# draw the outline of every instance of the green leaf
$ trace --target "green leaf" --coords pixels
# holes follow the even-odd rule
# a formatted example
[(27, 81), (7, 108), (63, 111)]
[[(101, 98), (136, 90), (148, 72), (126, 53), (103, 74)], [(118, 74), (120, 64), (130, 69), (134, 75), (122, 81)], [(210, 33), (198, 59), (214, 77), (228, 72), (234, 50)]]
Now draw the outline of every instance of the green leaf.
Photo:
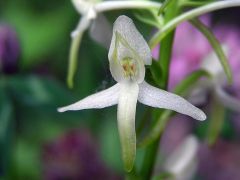
[(0, 162), (0, 171), (2, 167), (3, 169), (3, 174), (6, 176), (8, 172), (10, 165), (11, 161), (12, 139), (12, 135), (13, 131), (12, 127), (13, 109), (10, 99), (9, 99), (5, 90), (5, 87), (1, 86), (4, 84), (1, 84), (0, 87), (0, 155), (1, 153)]
[(150, 70), (152, 77), (153, 81), (154, 79), (155, 84), (157, 84), (160, 88), (161, 86), (161, 78), (160, 78), (162, 75), (162, 69), (160, 65), (157, 61), (152, 61), (152, 65), (150, 66)]
[(187, 93), (187, 89), (193, 85), (195, 83), (201, 78), (204, 77), (209, 77), (210, 79), (210, 75), (207, 71), (203, 70), (197, 70), (190, 74), (175, 87), (174, 92), (177, 94), (181, 94), (182, 96), (186, 94)]
[[(158, 15), (162, 14), (167, 8), (172, 1), (173, 3), (173, 0), (165, 0), (160, 8), (159, 7)], [(176, 2), (175, 1), (175, 3), (176, 3)]]
[(48, 105), (56, 107), (56, 106), (61, 105), (62, 105), (67, 102), (73, 101), (73, 97), (70, 92), (65, 89), (64, 90), (64, 86), (61, 86), (56, 80), (48, 78), (42, 78), (35, 76), (30, 76), (26, 77), (22, 76), (18, 76), (16, 77), (10, 77), (8, 80), (8, 85), (12, 96), (19, 102), (26, 105), (36, 106), (43, 105)]
[[(14, 150), (14, 160), (12, 172), (11, 176), (12, 176), (12, 179), (41, 179), (41, 170), (40, 172), (41, 164), (41, 158), (40, 160), (41, 153), (40, 155), (42, 148), (41, 150), (40, 146), (36, 146), (22, 138), (23, 137), (18, 137), (18, 141), (16, 143)], [(14, 176), (16, 177), (13, 178), (13, 175)]]
[(212, 0), (183, 0), (185, 1), (181, 1), (181, 5), (187, 7), (197, 7), (205, 5), (210, 3), (214, 1)]
[(225, 110), (223, 105), (218, 101), (216, 97), (214, 97), (212, 102), (211, 107), (210, 118), (208, 131), (207, 136), (207, 141), (210, 146), (214, 145), (214, 144), (219, 136), (223, 127), (224, 120), (225, 116)]
[(231, 69), (226, 56), (224, 52), (220, 43), (211, 31), (211, 30), (200, 21), (197, 19), (193, 19), (189, 21), (205, 36), (211, 45), (215, 52), (218, 57), (221, 64), (228, 79), (228, 81), (231, 85), (232, 81), (232, 74)]
[(167, 172), (162, 172), (161, 174), (153, 177), (153, 180), (160, 180), (173, 179), (174, 177), (171, 173)]
[(135, 17), (139, 20), (146, 24), (153, 26), (157, 28), (161, 28), (162, 24), (163, 26), (163, 21), (162, 17), (158, 17), (157, 14), (158, 13), (154, 10), (135, 10), (134, 13)]
[(150, 40), (149, 43), (149, 45), (151, 49), (155, 47), (161, 40), (173, 30), (182, 22), (189, 20), (201, 15), (217, 10), (222, 9), (233, 7), (237, 7), (240, 6), (240, 2), (238, 1), (232, 0), (230, 1), (219, 1), (210, 3), (206, 5), (195, 8), (184, 13), (174, 18), (169, 21), (157, 32), (155, 34)]

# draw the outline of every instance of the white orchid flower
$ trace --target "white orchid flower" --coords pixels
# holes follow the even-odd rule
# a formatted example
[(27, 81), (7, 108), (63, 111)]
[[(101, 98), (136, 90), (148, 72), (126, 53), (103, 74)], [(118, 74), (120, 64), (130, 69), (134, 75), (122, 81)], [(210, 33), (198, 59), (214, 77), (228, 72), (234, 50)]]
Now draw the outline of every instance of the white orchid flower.
[[(236, 112), (240, 112), (240, 101), (236, 98), (227, 93), (224, 89), (224, 87), (227, 83), (226, 77), (224, 71), (224, 70), (214, 51), (213, 51), (207, 55), (204, 59), (201, 65), (202, 69), (207, 71), (211, 76), (211, 80), (207, 79), (199, 83), (199, 85), (195, 90), (194, 88), (193, 93), (190, 97), (190, 101), (195, 103), (196, 104), (204, 102), (207, 98), (207, 95), (209, 91), (213, 91), (216, 96), (219, 100), (225, 107), (230, 109)], [(228, 56), (229, 52), (227, 45), (222, 45), (223, 48), (226, 55)]]
[(90, 32), (90, 36), (99, 43), (107, 48), (108, 48), (111, 39), (110, 34), (111, 29), (112, 29), (107, 20), (101, 13), (112, 10), (127, 9), (154, 9), (158, 10), (162, 4), (158, 2), (147, 1), (143, 0), (111, 0), (107, 1), (95, 0), (71, 0), (76, 10), (82, 15), (79, 23), (76, 28), (71, 34), (72, 40), (71, 44), (69, 62), (68, 79), (67, 79), (69, 87), (73, 87), (73, 78), (76, 70), (77, 64), (77, 54), (80, 43), (84, 32), (91, 26)]
[(119, 16), (114, 24), (113, 30), (113, 34), (108, 56), (109, 60), (111, 74), (117, 82), (117, 84), (105, 90), (89, 96), (71, 105), (57, 109), (60, 112), (71, 110), (78, 110), (96, 108), (103, 108), (118, 104), (117, 116), (120, 138), (122, 146), (122, 152), (125, 168), (128, 172), (132, 169), (135, 157), (136, 151), (135, 115), (137, 101), (146, 105), (153, 107), (168, 109), (191, 116), (193, 118), (201, 121), (206, 119), (206, 115), (199, 109), (195, 107), (184, 99), (176, 95), (154, 87), (144, 81), (145, 73), (145, 65), (151, 65), (152, 60), (150, 48), (140, 33), (139, 33), (131, 19), (125, 16)]
[(187, 136), (184, 141), (174, 150), (166, 160), (164, 164), (164, 170), (170, 173), (174, 176), (172, 179), (177, 180), (191, 180), (193, 177), (197, 169), (197, 153), (199, 145), (199, 143), (196, 137), (192, 135)]
[(86, 30), (90, 24), (90, 21), (95, 19), (96, 17), (97, 19), (97, 14), (107, 11), (113, 10), (124, 9), (142, 9), (155, 8), (159, 8), (161, 5), (161, 3), (148, 1), (142, 0), (128, 0), (130, 1), (124, 0), (116, 0), (118, 1), (111, 0), (107, 1), (95, 0), (72, 0), (74, 6), (79, 13), (83, 16), (78, 26), (74, 32), (73, 30), (72, 37), (75, 37), (77, 34), (82, 32)]

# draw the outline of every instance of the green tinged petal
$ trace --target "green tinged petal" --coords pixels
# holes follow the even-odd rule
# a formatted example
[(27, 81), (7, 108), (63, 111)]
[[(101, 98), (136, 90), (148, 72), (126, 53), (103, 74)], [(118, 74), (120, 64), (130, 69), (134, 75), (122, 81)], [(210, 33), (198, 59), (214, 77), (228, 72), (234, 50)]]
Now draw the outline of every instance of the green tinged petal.
[(139, 89), (137, 83), (125, 82), (126, 83), (121, 83), (121, 87), (118, 105), (118, 114), (117, 112), (118, 120), (118, 126), (120, 138), (122, 149), (122, 155), (124, 163), (125, 170), (129, 172), (131, 171), (133, 167), (136, 154), (136, 142), (135, 123), (135, 119), (136, 107)]

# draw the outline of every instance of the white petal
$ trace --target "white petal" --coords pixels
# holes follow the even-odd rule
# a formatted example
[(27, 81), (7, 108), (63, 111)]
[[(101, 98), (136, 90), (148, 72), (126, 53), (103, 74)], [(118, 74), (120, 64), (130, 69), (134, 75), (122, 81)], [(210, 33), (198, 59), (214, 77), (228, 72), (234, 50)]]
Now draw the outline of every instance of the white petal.
[(150, 85), (144, 81), (144, 82), (139, 85), (140, 86), (138, 100), (142, 103), (152, 107), (156, 107), (161, 108), (173, 110), (180, 113), (190, 116), (193, 118), (201, 121), (206, 119), (206, 115), (201, 110), (194, 106), (186, 100), (181, 97), (177, 95), (154, 87)]
[(85, 16), (81, 17), (81, 18), (78, 25), (77, 26), (75, 30), (71, 33), (71, 37), (74, 38), (79, 34), (81, 33), (81, 34), (89, 27), (91, 20), (89, 19)]
[(240, 100), (235, 97), (233, 97), (226, 92), (225, 92), (223, 88), (219, 86), (216, 86), (215, 89), (216, 94), (222, 104), (226, 107), (232, 110), (240, 113)]
[(102, 45), (106, 48), (109, 48), (111, 40), (111, 34), (112, 28), (110, 24), (106, 18), (103, 14), (98, 14), (97, 18), (94, 20), (90, 28), (90, 35), (92, 39), (93, 39)]
[(135, 123), (135, 116), (137, 100), (139, 89), (138, 85), (135, 83), (121, 83), (121, 89), (119, 97), (118, 108), (118, 126), (121, 143), (122, 149), (122, 153), (124, 164), (126, 171), (131, 171), (132, 168), (134, 163), (136, 152), (136, 144)]
[(88, 0), (72, 0), (72, 2), (75, 8), (79, 13), (83, 15), (88, 13), (89, 9), (93, 7), (94, 6), (94, 2), (92, 2)]
[(206, 103), (208, 97), (207, 97), (209, 90), (211, 90), (213, 85), (212, 81), (211, 81), (208, 79), (202, 79), (202, 80), (197, 83), (197, 84), (192, 90), (188, 96), (188, 98), (187, 98), (189, 102), (196, 105), (200, 105)]
[[(224, 70), (222, 65), (221, 65), (220, 61), (217, 56), (215, 52), (216, 51), (213, 51), (209, 53), (203, 60), (202, 65), (201, 63), (201, 68), (205, 70), (211, 74), (215, 78), (221, 74), (224, 74)], [(222, 45), (222, 47), (224, 51), (224, 52), (227, 56), (229, 53), (228, 53), (229, 51), (227, 46), (226, 45)]]
[(118, 84), (115, 85), (105, 90), (99, 92), (95, 94), (89, 96), (71, 105), (65, 107), (59, 108), (58, 109), (59, 112), (69, 111), (70, 110), (72, 111), (86, 109), (91, 109), (95, 108), (98, 109), (108, 107), (114, 105), (118, 103), (118, 99), (120, 90), (120, 85)]
[(173, 174), (177, 180), (188, 180), (192, 179), (192, 175), (195, 173), (196, 167), (196, 156), (198, 148), (198, 142), (195, 136), (188, 136), (184, 141), (167, 159), (165, 164), (164, 167), (165, 170)]
[(78, 25), (77, 24), (77, 28), (71, 33), (71, 37), (73, 38), (77, 36), (79, 34), (77, 33), (82, 33), (87, 29), (88, 29), (89, 26), (92, 20), (94, 20), (97, 16), (96, 11), (92, 8), (90, 8), (87, 13), (82, 16)]
[[(118, 32), (127, 42), (132, 49), (138, 54), (140, 58), (146, 65), (150, 65), (152, 61), (151, 52), (151, 51), (148, 45), (141, 34), (139, 32), (136, 28), (132, 20), (126, 16), (123, 15), (118, 17), (114, 24), (113, 31), (113, 35), (110, 47), (108, 56), (110, 61), (114, 59), (112, 59), (114, 53), (116, 37), (114, 32)], [(120, 56), (124, 55), (125, 52), (127, 48), (126, 47), (122, 47), (118, 49), (119, 53), (117, 54)], [(121, 57), (117, 57), (120, 59), (121, 59)]]

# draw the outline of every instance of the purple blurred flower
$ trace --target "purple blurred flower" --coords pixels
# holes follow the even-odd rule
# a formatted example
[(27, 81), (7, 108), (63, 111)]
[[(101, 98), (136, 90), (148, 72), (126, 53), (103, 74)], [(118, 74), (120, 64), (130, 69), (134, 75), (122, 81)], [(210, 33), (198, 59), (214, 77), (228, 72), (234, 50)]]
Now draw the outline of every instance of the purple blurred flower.
[[(195, 70), (199, 69), (204, 59), (213, 51), (209, 43), (205, 37), (196, 29), (192, 25), (187, 22), (184, 22), (178, 26), (176, 31), (173, 50), (171, 65), (170, 66), (169, 89), (172, 89), (174, 87), (190, 73)], [(220, 25), (212, 28), (214, 33), (222, 44), (227, 46), (228, 50), (229, 50), (228, 55), (229, 62), (233, 71), (234, 83), (234, 88), (240, 89), (240, 55), (238, 52), (240, 49), (240, 31), (237, 30), (237, 27)], [(153, 50), (152, 54), (155, 59), (159, 58), (158, 57), (158, 46)], [(205, 24), (209, 25), (210, 19), (208, 16), (204, 16), (202, 20)]]
[(79, 180), (84, 179), (82, 180), (90, 179), (98, 180), (107, 179), (119, 179), (119, 177), (115, 176), (104, 164), (100, 158), (98, 152), (97, 146), (92, 138), (88, 132), (83, 132), (73, 131), (66, 134), (55, 141), (46, 145), (43, 151), (43, 173), (44, 179), (49, 180), (69, 179), (74, 180)]
[(240, 144), (238, 143), (232, 143), (221, 140), (219, 140), (212, 149), (208, 149), (210, 148), (205, 144), (202, 145), (200, 149), (199, 156), (199, 175), (205, 180), (227, 180), (225, 179), (234, 180), (239, 180), (240, 174)]
[[(189, 23), (188, 22), (184, 22), (177, 27), (174, 42), (173, 48), (172, 59), (170, 67), (169, 82), (169, 89), (171, 89), (183, 79), (188, 74), (199, 68), (200, 64), (203, 59), (211, 50), (210, 46), (208, 42), (202, 34), (197, 30)], [(155, 59), (157, 59), (159, 55), (158, 51), (159, 47), (159, 46), (153, 50), (152, 54)], [(205, 16), (204, 15), (203, 20), (204, 24), (209, 24), (209, 18)]]
[(18, 60), (20, 55), (20, 51), (19, 42), (15, 31), (9, 26), (4, 24), (0, 24), (0, 71), (1, 71), (7, 74), (15, 73), (17, 71), (18, 67)]
[(187, 137), (187, 135), (191, 134), (192, 130), (193, 122), (191, 121), (192, 120), (181, 115), (176, 115), (170, 120), (165, 129), (163, 135), (161, 139), (161, 145), (160, 145), (162, 153), (165, 155), (168, 155), (172, 153), (176, 147), (180, 145), (183, 140)]
[(237, 29), (237, 27), (231, 26), (230, 25), (226, 26), (222, 26), (218, 25), (220, 26), (215, 27), (214, 32), (216, 36), (222, 43), (227, 45), (229, 50), (228, 60), (229, 60), (233, 74), (233, 82), (232, 88), (236, 90), (235, 92), (238, 98), (239, 97), (240, 99), (240, 70), (239, 72), (240, 66), (240, 52), (239, 54), (240, 46), (240, 30)]
[[(236, 112), (240, 112), (240, 54), (238, 53), (240, 49), (240, 31), (234, 26), (218, 25), (212, 28), (213, 32), (219, 40), (225, 52), (232, 70), (233, 76), (233, 83), (231, 86), (227, 83), (225, 74), (223, 69), (214, 51), (205, 37), (196, 29), (192, 26), (186, 22), (178, 26), (176, 32), (170, 68), (169, 81), (169, 89), (172, 89), (182, 80), (189, 74), (194, 71), (198, 69), (203, 69), (207, 71), (212, 75), (212, 79), (203, 79), (203, 81), (198, 82), (198, 86), (195, 87), (189, 95), (189, 101), (195, 104), (202, 104), (206, 102), (209, 92), (213, 92), (221, 103), (226, 107)], [(210, 20), (208, 16), (204, 16), (203, 22), (209, 26)], [(153, 55), (156, 59), (158, 56), (157, 48), (153, 50)]]

